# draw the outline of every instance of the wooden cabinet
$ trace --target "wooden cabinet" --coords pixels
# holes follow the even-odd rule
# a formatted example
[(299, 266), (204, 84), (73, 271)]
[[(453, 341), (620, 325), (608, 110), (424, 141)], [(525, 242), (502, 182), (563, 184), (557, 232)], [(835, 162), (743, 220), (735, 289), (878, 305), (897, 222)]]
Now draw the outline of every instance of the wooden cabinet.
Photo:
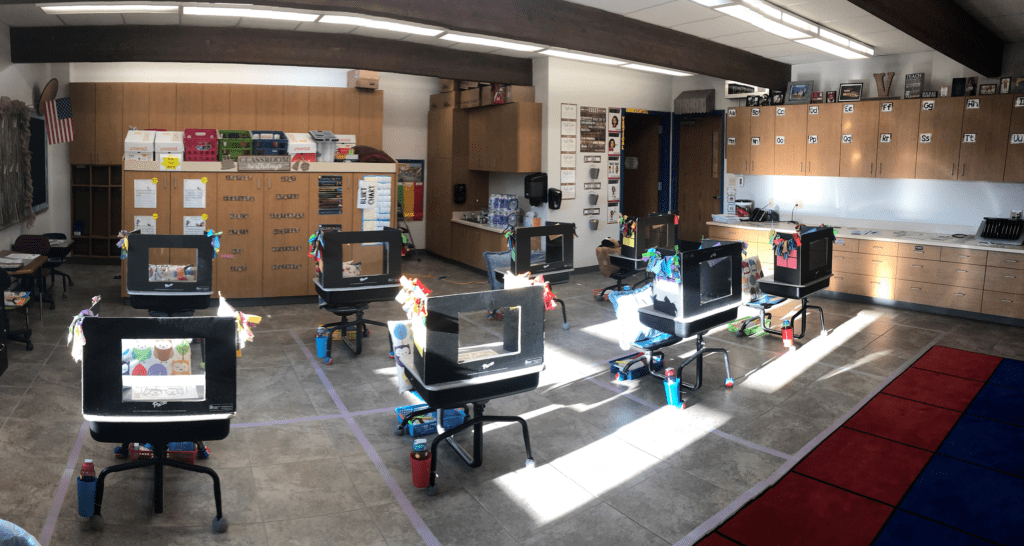
[(851, 273), (834, 273), (830, 282), (829, 291), (839, 292), (884, 299), (893, 299), (895, 291), (895, 280), (890, 278), (869, 276)]
[(958, 172), (962, 123), (965, 99), (961, 97), (948, 97), (950, 98), (925, 99), (921, 101), (921, 106), (917, 152), (916, 177), (920, 179), (937, 179), (950, 180), (958, 178)]
[(541, 133), (542, 103), (512, 103), (469, 109), (469, 132), (468, 147), (469, 168), (474, 170), (500, 172), (521, 173), (535, 172), (541, 170)]
[(1019, 269), (988, 267), (985, 279), (984, 288), (986, 290), (998, 292), (1024, 295), (1024, 272)]
[(437, 159), (452, 159), (453, 131), (453, 120), (455, 109), (451, 108), (445, 108), (443, 109), (433, 109), (428, 112), (428, 156)]
[(1010, 112), (1013, 99), (1012, 95), (988, 95), (966, 98), (962, 126), (962, 135), (959, 158), (959, 180), (998, 181), (1002, 179), (1005, 168), (1009, 136)]
[(504, 237), (499, 233), (475, 227), (456, 223), (452, 223), (451, 227), (452, 247), (452, 259), (486, 272), (487, 266), (482, 254), (487, 251), (500, 252), (507, 249)]
[(1024, 95), (1014, 95), (1012, 111), (1010, 115), (1010, 122), (1007, 154), (1004, 175), (1002, 180), (1009, 182), (1024, 182)]
[(898, 244), (893, 242), (888, 242), (873, 240), (862, 240), (859, 246), (859, 252), (867, 254), (872, 254), (886, 256), (898, 256)]
[(122, 124), (124, 93), (124, 83), (97, 83), (96, 87), (95, 128), (95, 149), (94, 162), (98, 164), (112, 165), (122, 163), (125, 135), (122, 131)]
[[(355, 228), (353, 218), (355, 191), (352, 173), (339, 173), (329, 175), (309, 174), (307, 184), (309, 197), (308, 202), (306, 235), (314, 233), (320, 224), (333, 224), (340, 225), (344, 231), (351, 231)], [(307, 293), (316, 294), (312, 278), (315, 273), (315, 261), (308, 257), (308, 248), (306, 261), (308, 274), (306, 275)], [(334, 212), (339, 210), (335, 205), (339, 195), (341, 200), (340, 212)], [(324, 208), (321, 208), (321, 199), (323, 199)]]
[(306, 216), (309, 210), (310, 193), (309, 174), (300, 173), (266, 173), (266, 187), (263, 214), (263, 297), (299, 296), (309, 293), (309, 283), (312, 276), (308, 255), (309, 220)]
[(772, 106), (775, 114), (774, 163), (774, 174), (779, 175), (804, 175), (807, 150), (807, 134), (808, 106), (803, 105)]
[[(130, 172), (124, 182), (125, 188), (123, 224), (127, 230), (143, 229), (150, 218), (155, 220), (155, 234), (171, 234), (170, 222), (171, 214), (171, 203), (170, 172)], [(152, 201), (155, 194), (155, 207)]]
[(985, 266), (907, 258), (899, 258), (898, 263), (897, 278), (899, 279), (943, 285), (979, 289), (985, 288), (986, 270)]
[(991, 268), (993, 267), (1015, 269), (1024, 269), (1024, 254), (1003, 252), (991, 251), (987, 255), (987, 266)]
[(245, 128), (250, 130), (254, 129), (259, 130), (280, 130), (283, 126), (283, 86), (275, 85), (261, 85), (256, 86), (255, 103), (255, 121), (253, 126)]
[(941, 260), (941, 251), (943, 247), (928, 245), (923, 245), (900, 243), (898, 247), (897, 255), (901, 258), (906, 258), (937, 261)]
[(122, 123), (121, 132), (124, 137), (131, 128), (142, 129), (150, 128), (150, 83), (124, 83)]
[(921, 111), (920, 100), (911, 100), (882, 101), (879, 108), (876, 173), (878, 178), (897, 179), (914, 178), (916, 171), (920, 116)]
[(750, 165), (749, 174), (760, 175), (769, 175), (774, 174), (774, 153), (775, 119), (773, 107), (750, 108)]
[[(355, 133), (349, 133), (356, 135), (358, 144), (370, 146), (378, 149), (383, 148), (383, 91), (370, 91), (359, 89), (357, 91), (359, 106), (358, 129)], [(539, 164), (536, 170), (540, 170)], [(538, 138), (538, 149), (539, 147), (539, 135)]]
[(94, 164), (95, 151), (96, 119), (96, 83), (70, 83), (70, 98), (75, 130), (75, 137), (70, 146), (70, 164)]
[(177, 124), (176, 114), (177, 102), (176, 94), (177, 88), (177, 84), (173, 83), (151, 83), (150, 88), (150, 124), (148, 128), (168, 130), (176, 130)]
[(842, 125), (840, 141), (840, 176), (847, 177), (874, 177), (877, 147), (879, 112), (879, 108), (876, 104), (868, 103), (842, 104)]
[(982, 308), (982, 313), (995, 315), (1019, 319), (1024, 319), (1024, 296), (1017, 294), (1009, 294), (985, 290), (983, 295)]
[(309, 102), (311, 89), (307, 87), (295, 86), (283, 86), (283, 90), (282, 94), (283, 102), (281, 130), (285, 132), (296, 132), (300, 133), (308, 131), (310, 127), (309, 122)]
[(231, 118), (230, 114), (231, 92), (230, 94), (231, 85), (223, 84), (208, 84), (203, 86), (203, 115), (201, 128), (217, 130), (220, 129), (233, 129), (230, 125)]
[(842, 104), (819, 104), (808, 106), (807, 125), (806, 167), (805, 171), (807, 175), (836, 177), (840, 175), (840, 159), (842, 116)]
[(221, 294), (228, 298), (252, 298), (262, 296), (264, 263), (262, 257), (264, 195), (263, 186), (267, 173), (244, 174), (240, 173), (218, 174), (218, 189), (219, 193), (217, 209), (218, 227), (223, 233), (221, 237), (221, 256), (215, 261)]
[(248, 130), (255, 129), (256, 121), (256, 85), (229, 85), (230, 105), (228, 123), (229, 127), (210, 127), (214, 129)]
[(965, 264), (984, 265), (988, 264), (988, 252), (983, 250), (967, 249), (951, 247), (942, 247), (940, 257), (941, 261)]
[(187, 128), (217, 128), (204, 126), (204, 84), (185, 84), (179, 83), (176, 87), (175, 130), (182, 131)]
[(886, 256), (858, 253), (839, 252), (833, 251), (833, 271), (889, 278), (895, 278), (897, 271), (897, 259), (892, 256)]
[(964, 311), (981, 312), (982, 306), (983, 290), (903, 280), (898, 280), (896, 284), (895, 299), (902, 301), (924, 305), (955, 309)]
[(750, 112), (751, 108), (747, 107), (728, 108), (727, 113), (726, 150), (727, 172), (737, 174), (748, 174), (750, 158)]

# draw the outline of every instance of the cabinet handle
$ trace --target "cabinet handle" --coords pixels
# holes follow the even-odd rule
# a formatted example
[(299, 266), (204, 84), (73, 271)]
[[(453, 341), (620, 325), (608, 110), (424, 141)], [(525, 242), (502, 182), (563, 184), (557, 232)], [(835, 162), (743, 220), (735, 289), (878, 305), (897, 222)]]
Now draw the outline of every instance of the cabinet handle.
[(969, 271), (965, 270), (961, 270), (958, 269), (955, 271), (959, 272), (966, 273)]
[(912, 252), (917, 253), (924, 254), (924, 251), (915, 250)]
[(909, 289), (914, 290), (920, 291), (922, 289), (918, 287), (912, 287)]
[(921, 265), (919, 265), (915, 264), (911, 266), (914, 268), (922, 268), (925, 266)]
[(810, 173), (811, 171), (811, 163), (812, 162), (808, 161), (808, 171), (806, 172)]
[(1018, 261), (1016, 260), (1012, 260), (1006, 259), (1008, 260), (1004, 260), (1008, 263), (1018, 263)]
[(882, 172), (883, 164), (881, 161), (879, 164), (879, 171), (878, 175), (881, 176), (882, 176)]
[(841, 280), (845, 279), (842, 277), (836, 276), (832, 277), (836, 280)]
[(163, 186), (166, 190), (168, 186), (167, 182), (167, 178), (164, 178), (163, 182)]
[(968, 258), (971, 256), (967, 255), (958, 255), (958, 258)]
[(869, 171), (872, 176), (874, 175), (874, 164), (873, 162), (870, 166), (870, 170)]
[(963, 297), (965, 297), (966, 294), (960, 293), (954, 293), (954, 296)]
[(262, 178), (257, 178), (257, 189), (260, 189), (261, 179)]
[(177, 177), (174, 177), (173, 180), (173, 189), (177, 190)]
[(271, 189), (272, 181), (272, 177), (268, 178), (268, 190)]
[(879, 282), (874, 281), (870, 282), (870, 284), (880, 285), (881, 283)]
[(800, 172), (803, 172), (803, 162), (801, 162), (800, 165)]
[(882, 263), (882, 261), (880, 260), (872, 260), (872, 263)]
[(1014, 279), (1016, 277), (1014, 276), (1008, 275), (1004, 275), (1004, 278)]
[(960, 177), (963, 178), (965, 174), (965, 172), (966, 164), (964, 164), (961, 166), (961, 170)]
[(956, 171), (955, 169), (956, 165), (955, 162), (951, 164), (951, 172), (950, 176), (951, 176), (955, 175)]
[(1001, 302), (1010, 303), (1012, 303), (1012, 300), (1008, 300), (1002, 299)]
[(881, 250), (885, 248), (883, 247), (877, 246), (873, 246), (874, 249), (878, 249)]
[(845, 259), (845, 257), (841, 256), (834, 256), (834, 259)]

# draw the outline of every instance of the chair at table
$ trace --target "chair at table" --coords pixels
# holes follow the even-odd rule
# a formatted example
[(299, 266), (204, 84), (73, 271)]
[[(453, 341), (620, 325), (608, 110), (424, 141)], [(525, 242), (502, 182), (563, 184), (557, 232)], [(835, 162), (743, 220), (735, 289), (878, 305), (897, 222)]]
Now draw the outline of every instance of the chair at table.
[[(71, 247), (55, 247), (51, 246), (49, 255), (50, 259), (42, 266), (50, 270), (51, 285), (55, 285), (55, 277), (58, 275), (62, 277), (62, 284), (63, 288), (62, 297), (67, 298), (66, 292), (67, 286), (74, 286), (74, 282), (68, 274), (58, 270), (57, 268), (65, 263), (68, 255), (71, 251)], [(61, 233), (47, 233), (43, 235), (49, 239), (60, 240), (66, 240), (68, 235)]]
[[(0, 269), (0, 293), (5, 293), (4, 303), (3, 324), (3, 335), (0, 339), (0, 344), (6, 346), (8, 342), (13, 341), (26, 344), (26, 350), (31, 351), (34, 347), (30, 340), (32, 332), (29, 326), (28, 317), (27, 300), (19, 305), (8, 302), (6, 296), (6, 290), (12, 286), (12, 277), (4, 270)], [(25, 323), (25, 328), (18, 330), (9, 330), (10, 324), (7, 317), (11, 312), (16, 312), (23, 315)], [(6, 360), (2, 369), (0, 369), (0, 375), (6, 368)]]
[[(19, 253), (33, 254), (50, 255), (51, 249), (49, 242), (49, 238), (43, 235), (28, 234), (24, 234), (17, 237), (12, 247), (12, 251)], [(40, 297), (40, 303), (46, 302), (50, 303), (50, 309), (55, 309), (55, 302), (47, 290), (46, 283), (46, 277), (51, 274), (44, 264), (32, 275), (19, 276), (19, 278), (26, 280), (30, 280), (34, 286), (32, 292)]]

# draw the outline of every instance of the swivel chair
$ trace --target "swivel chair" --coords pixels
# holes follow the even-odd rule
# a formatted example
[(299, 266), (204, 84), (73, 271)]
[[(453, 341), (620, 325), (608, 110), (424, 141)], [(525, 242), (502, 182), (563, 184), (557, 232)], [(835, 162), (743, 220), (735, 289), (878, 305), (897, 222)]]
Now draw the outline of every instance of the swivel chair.
[[(49, 256), (51, 250), (49, 242), (49, 238), (43, 235), (24, 234), (17, 237), (12, 246), (13, 252), (32, 254), (39, 254)], [(34, 286), (32, 290), (33, 294), (37, 294), (40, 304), (46, 302), (50, 304), (50, 309), (55, 309), (55, 302), (49, 293), (45, 283), (46, 276), (50, 275), (50, 271), (46, 267), (46, 263), (33, 275), (18, 276), (24, 280), (30, 281)]]
[[(5, 298), (2, 321), (3, 333), (0, 337), (0, 346), (2, 344), (3, 360), (0, 364), (0, 375), (7, 369), (7, 355), (9, 342), (13, 341), (25, 344), (28, 351), (33, 350), (34, 346), (30, 340), (32, 333), (29, 325), (27, 303), (16, 307), (7, 307)], [(9, 312), (16, 311), (24, 316), (25, 328), (17, 330), (10, 330), (10, 323), (7, 318)], [(4, 270), (0, 268), (0, 293), (10, 288), (13, 282), (11, 276)]]
[[(55, 286), (55, 277), (58, 275), (62, 277), (62, 286), (63, 288), (62, 297), (67, 298), (66, 292), (67, 286), (74, 286), (74, 282), (68, 274), (58, 270), (58, 267), (65, 263), (68, 255), (71, 251), (71, 247), (64, 248), (51, 246), (49, 255), (50, 259), (42, 266), (50, 271), (51, 285)], [(67, 240), (67, 235), (63, 233), (47, 233), (43, 236), (53, 240)]]

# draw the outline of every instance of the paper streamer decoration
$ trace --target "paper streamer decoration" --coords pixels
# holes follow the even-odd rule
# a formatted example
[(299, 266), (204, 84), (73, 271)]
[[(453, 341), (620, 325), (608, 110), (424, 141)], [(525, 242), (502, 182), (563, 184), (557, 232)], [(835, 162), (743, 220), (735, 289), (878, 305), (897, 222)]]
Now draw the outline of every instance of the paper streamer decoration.
[(234, 317), (236, 321), (236, 355), (241, 357), (241, 351), (244, 347), (245, 343), (254, 339), (252, 327), (260, 323), (262, 317), (255, 315), (251, 315), (237, 311), (232, 307), (222, 295), (218, 292), (220, 302), (217, 315), (223, 317), (227, 316)]
[(92, 311), (96, 304), (101, 300), (101, 296), (97, 296), (92, 297), (90, 308), (82, 311), (74, 317), (69, 327), (68, 340), (68, 344), (72, 344), (72, 357), (75, 362), (82, 362), (83, 358), (83, 349), (86, 342), (81, 326), (82, 321), (88, 316), (98, 316), (98, 314)]

